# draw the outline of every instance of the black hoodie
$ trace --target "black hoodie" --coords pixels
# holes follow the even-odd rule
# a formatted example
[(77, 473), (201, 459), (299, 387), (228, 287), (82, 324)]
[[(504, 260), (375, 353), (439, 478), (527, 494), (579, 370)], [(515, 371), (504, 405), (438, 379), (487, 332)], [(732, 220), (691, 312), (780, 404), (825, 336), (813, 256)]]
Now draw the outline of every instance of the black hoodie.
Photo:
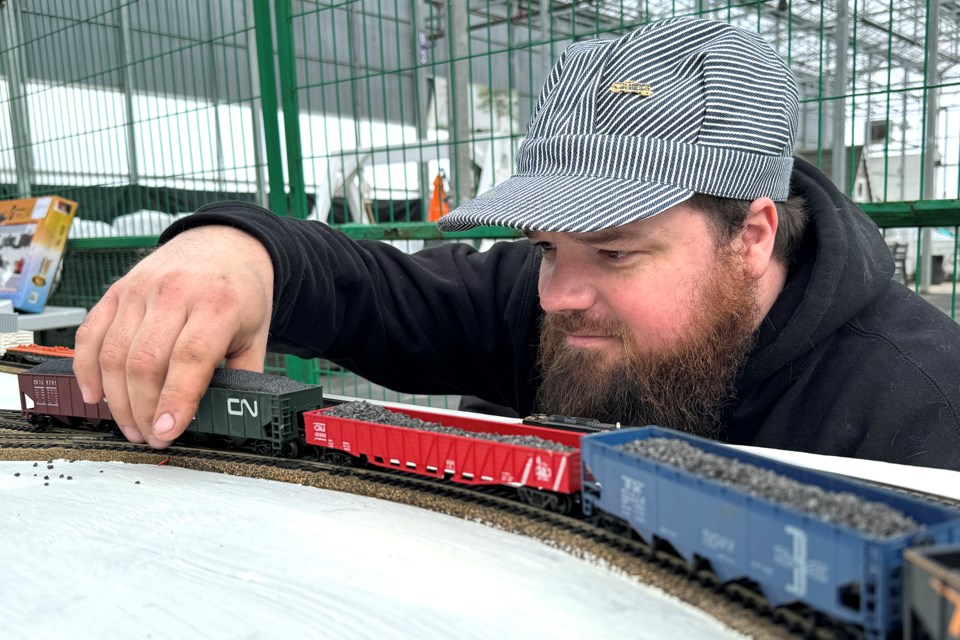
[[(737, 383), (737, 394), (726, 410), (722, 440), (736, 443), (960, 470), (960, 326), (893, 279), (893, 260), (875, 225), (815, 168), (797, 158), (792, 178), (792, 192), (803, 197), (811, 218), (807, 233), (784, 289), (758, 331), (756, 347)], [(540, 316), (536, 287), (540, 255), (526, 242), (500, 242), (483, 254), (464, 244), (448, 244), (409, 256), (382, 242), (351, 240), (326, 225), (280, 217), (249, 204), (230, 202), (206, 206), (176, 223), (161, 237), (161, 243), (187, 228), (219, 223), (245, 230), (266, 245), (275, 266), (275, 288), (270, 350), (333, 360), (374, 382), (402, 392), (470, 394), (515, 409), (520, 416), (532, 413), (536, 390), (535, 357)]]

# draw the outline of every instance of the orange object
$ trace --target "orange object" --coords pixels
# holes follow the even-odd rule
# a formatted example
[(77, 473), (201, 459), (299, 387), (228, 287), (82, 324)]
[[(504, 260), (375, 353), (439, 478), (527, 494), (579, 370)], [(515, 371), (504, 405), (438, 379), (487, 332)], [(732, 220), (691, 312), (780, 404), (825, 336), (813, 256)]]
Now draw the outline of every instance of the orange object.
[(440, 171), (433, 183), (434, 186), (428, 212), (428, 221), (435, 222), (442, 216), (449, 212), (449, 206), (446, 200), (446, 194), (444, 186), (444, 172)]

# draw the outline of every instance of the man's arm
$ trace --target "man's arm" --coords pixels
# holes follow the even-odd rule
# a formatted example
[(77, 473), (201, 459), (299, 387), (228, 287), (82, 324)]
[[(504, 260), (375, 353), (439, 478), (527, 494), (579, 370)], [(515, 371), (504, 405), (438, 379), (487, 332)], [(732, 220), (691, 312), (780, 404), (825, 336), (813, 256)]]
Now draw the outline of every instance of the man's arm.
[[(134, 421), (136, 431), (156, 447), (172, 441), (186, 426), (217, 362), (227, 356), (228, 365), (260, 370), (268, 334), (272, 349), (310, 357), (320, 355), (334, 359), (374, 381), (397, 389), (431, 393), (470, 392), (516, 406), (534, 357), (529, 346), (536, 319), (535, 254), (523, 243), (501, 243), (489, 252), (479, 253), (464, 245), (447, 245), (409, 256), (382, 242), (355, 242), (326, 225), (279, 217), (249, 204), (223, 203), (207, 207), (173, 225), (161, 238), (161, 247), (110, 290), (78, 333), (78, 377), (94, 397), (103, 388), (113, 409), (116, 401), (126, 422)], [(152, 419), (165, 413), (163, 403), (167, 397), (177, 425), (160, 440)], [(181, 355), (153, 345), (170, 343), (169, 335), (188, 336), (192, 347)], [(180, 358), (194, 373), (185, 377), (172, 364)], [(129, 413), (123, 411), (130, 389), (138, 391)], [(229, 354), (250, 351), (240, 365)], [(110, 372), (100, 387), (99, 371)], [(142, 296), (155, 301), (148, 305), (137, 302)], [(159, 400), (153, 416), (148, 407)], [(201, 319), (205, 328), (192, 332)]]

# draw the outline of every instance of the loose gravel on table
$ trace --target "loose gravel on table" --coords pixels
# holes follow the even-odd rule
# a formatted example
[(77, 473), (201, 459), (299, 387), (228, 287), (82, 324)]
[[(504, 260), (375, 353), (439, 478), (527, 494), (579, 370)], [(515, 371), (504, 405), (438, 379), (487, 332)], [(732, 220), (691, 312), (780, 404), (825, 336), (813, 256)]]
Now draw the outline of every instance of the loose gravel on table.
[(516, 445), (562, 452), (571, 452), (577, 449), (553, 441), (534, 436), (507, 435), (490, 432), (475, 432), (425, 421), (400, 412), (395, 412), (364, 401), (355, 401), (340, 404), (324, 411), (324, 415), (362, 421), (444, 433), (446, 434), (506, 443)]
[(670, 438), (647, 438), (626, 443), (621, 447), (631, 454), (670, 465), (695, 474), (745, 491), (750, 494), (811, 515), (823, 520), (852, 528), (878, 538), (891, 537), (919, 530), (920, 526), (915, 520), (888, 505), (867, 500), (848, 492), (827, 491), (815, 485), (805, 484), (764, 468), (737, 460), (704, 451), (682, 440)]

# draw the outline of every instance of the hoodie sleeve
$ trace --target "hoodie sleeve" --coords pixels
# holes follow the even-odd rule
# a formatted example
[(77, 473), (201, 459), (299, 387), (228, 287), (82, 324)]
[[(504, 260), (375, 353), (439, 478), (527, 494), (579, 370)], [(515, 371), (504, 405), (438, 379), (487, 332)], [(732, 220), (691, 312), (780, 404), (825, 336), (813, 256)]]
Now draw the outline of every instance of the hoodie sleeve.
[(536, 292), (537, 254), (526, 242), (500, 242), (483, 254), (464, 244), (448, 243), (410, 256), (383, 242), (355, 241), (325, 224), (278, 216), (249, 203), (227, 202), (202, 207), (194, 214), (175, 222), (160, 238), (161, 244), (187, 229), (205, 225), (226, 225), (245, 231), (259, 240), (271, 255), (275, 273), (273, 311), (269, 349), (273, 351), (333, 360), (375, 383), (403, 392), (470, 394), (529, 413), (530, 377), (534, 362), (538, 308)]

